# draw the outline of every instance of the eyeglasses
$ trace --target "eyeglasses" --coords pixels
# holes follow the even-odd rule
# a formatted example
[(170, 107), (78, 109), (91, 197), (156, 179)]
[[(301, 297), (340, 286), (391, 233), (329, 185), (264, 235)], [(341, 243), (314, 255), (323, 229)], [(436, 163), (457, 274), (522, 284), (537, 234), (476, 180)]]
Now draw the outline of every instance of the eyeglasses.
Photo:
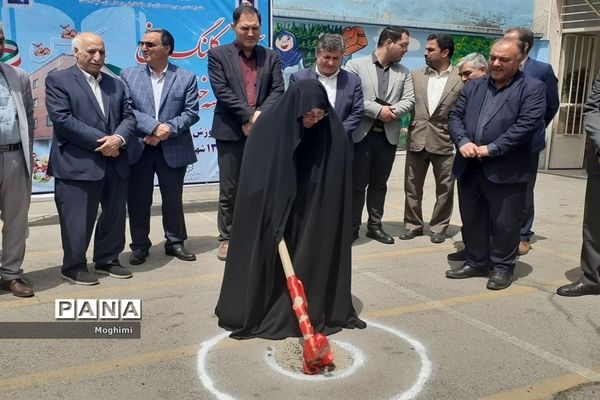
[(146, 46), (147, 48), (151, 48), (161, 45), (152, 42), (146, 41), (139, 41), (138, 44), (141, 47)]
[(308, 112), (303, 114), (302, 117), (305, 119), (316, 119), (316, 121), (319, 121), (324, 118), (328, 115), (328, 112), (322, 111), (318, 112)]
[(0, 38), (0, 45), (1, 45), (5, 43), (5, 37), (1, 37), (3, 38)]

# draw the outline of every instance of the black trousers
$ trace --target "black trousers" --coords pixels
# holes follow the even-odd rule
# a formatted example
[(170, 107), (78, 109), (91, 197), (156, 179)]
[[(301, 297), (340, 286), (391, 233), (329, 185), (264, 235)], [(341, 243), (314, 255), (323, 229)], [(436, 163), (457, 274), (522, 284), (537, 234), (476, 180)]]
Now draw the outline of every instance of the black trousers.
[(245, 145), (246, 137), (244, 137), (240, 140), (232, 141), (216, 140), (218, 155), (219, 179), (219, 203), (217, 221), (219, 233), (219, 241), (230, 240), (233, 216), (234, 212), (236, 195)]
[(600, 203), (600, 176), (596, 175), (588, 175), (585, 199), (583, 225), (582, 231), (583, 235), (583, 241), (581, 253), (581, 266), (583, 273), (582, 281), (589, 284), (600, 285), (600, 214), (597, 208)]
[(499, 184), (487, 179), (479, 162), (473, 159), (458, 181), (458, 192), (460, 212), (463, 223), (462, 231), (467, 245), (466, 263), (474, 268), (489, 269), (496, 271), (513, 271), (520, 238), (520, 230), (523, 219), (523, 208), (526, 192), (527, 182)]
[(391, 172), (396, 152), (396, 145), (390, 144), (384, 132), (376, 132), (370, 131), (363, 140), (354, 144), (353, 179), (352, 224), (354, 230), (358, 230), (361, 224), (362, 211), (366, 200), (368, 215), (367, 228), (372, 229), (381, 227), (385, 198), (387, 191), (387, 181)]
[(162, 201), (162, 221), (166, 241), (165, 247), (183, 243), (187, 238), (187, 234), (182, 203), (183, 185), (186, 167), (172, 168), (166, 164), (160, 146), (151, 146), (147, 145), (137, 163), (131, 166), (129, 180), (127, 205), (129, 217), (130, 232), (132, 239), (131, 248), (147, 250), (152, 244), (149, 238), (151, 210), (154, 186), (154, 176), (157, 175)]
[[(96, 225), (94, 244), (93, 261), (97, 264), (119, 264), (119, 255), (123, 250), (125, 242), (125, 208), (127, 189), (127, 179), (118, 175), (110, 162), (103, 180), (97, 181), (81, 181), (55, 178), (55, 201), (59, 216), (62, 244), (64, 254), (63, 259), (62, 271), (86, 268), (86, 252), (89, 245), (94, 227)], [(96, 218), (99, 204), (103, 210), (96, 224)]]

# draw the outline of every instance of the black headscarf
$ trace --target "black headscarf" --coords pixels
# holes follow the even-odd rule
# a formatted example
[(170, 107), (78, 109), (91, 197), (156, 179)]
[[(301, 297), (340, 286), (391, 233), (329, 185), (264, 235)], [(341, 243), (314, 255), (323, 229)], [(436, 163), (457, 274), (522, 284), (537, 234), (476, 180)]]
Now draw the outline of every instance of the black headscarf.
[[(278, 103), (260, 116), (246, 142), (236, 200), (231, 239), (220, 295), (216, 310), (220, 326), (233, 331), (231, 336), (235, 338), (258, 337), (276, 339), (301, 335), (286, 287), (286, 282), (277, 250), (277, 244), (283, 236), (288, 246), (296, 274), (304, 284), (311, 320), (316, 332), (331, 334), (344, 328), (365, 327), (365, 323), (358, 319), (351, 300), (351, 150), (344, 127), (329, 103), (325, 89), (317, 80), (301, 80), (291, 86)], [(302, 115), (315, 108), (323, 109), (328, 114), (311, 128), (303, 128)]]

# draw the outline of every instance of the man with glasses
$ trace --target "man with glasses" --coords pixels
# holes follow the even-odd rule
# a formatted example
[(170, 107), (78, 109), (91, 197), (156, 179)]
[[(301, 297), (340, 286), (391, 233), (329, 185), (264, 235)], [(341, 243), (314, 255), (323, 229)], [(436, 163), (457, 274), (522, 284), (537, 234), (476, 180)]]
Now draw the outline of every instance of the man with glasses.
[(234, 10), (232, 28), (235, 33), (235, 43), (220, 46), (210, 49), (208, 53), (208, 72), (212, 89), (217, 102), (214, 112), (211, 136), (215, 139), (218, 153), (219, 179), (219, 206), (218, 211), (219, 247), (217, 253), (217, 259), (226, 261), (231, 233), (237, 188), (246, 138), (250, 133), (260, 113), (276, 104), (285, 89), (279, 59), (274, 51), (258, 45), (260, 38), (261, 16), (258, 10), (251, 6), (243, 5)]
[(382, 219), (388, 180), (395, 157), (401, 128), (398, 120), (412, 109), (414, 102), (413, 82), (410, 71), (399, 62), (408, 50), (409, 40), (409, 32), (404, 28), (388, 26), (380, 33), (376, 50), (369, 56), (351, 60), (346, 64), (346, 69), (358, 75), (361, 80), (364, 99), (364, 115), (353, 136), (355, 154), (353, 165), (353, 201), (352, 222), (354, 239), (358, 239), (362, 213), (365, 202), (365, 190), (368, 215), (367, 231), (366, 236), (385, 244), (394, 244), (394, 239), (382, 229)]
[(291, 75), (290, 84), (302, 79), (318, 79), (325, 88), (330, 102), (343, 124), (347, 134), (351, 137), (361, 121), (364, 108), (362, 90), (360, 79), (355, 75), (340, 69), (345, 48), (342, 35), (325, 33), (319, 37), (316, 50), (316, 64), (313, 68), (302, 70)]
[[(120, 265), (119, 258), (125, 243), (125, 208), (129, 170), (129, 162), (123, 147), (128, 143), (135, 130), (135, 120), (122, 82), (101, 71), (105, 60), (105, 47), (101, 36), (83, 31), (72, 40), (72, 47), (77, 64), (66, 69), (49, 73), (46, 79), (46, 106), (53, 125), (53, 137), (48, 169), (48, 174), (55, 177), (55, 200), (59, 216), (64, 257), (61, 272), (63, 278), (76, 284), (90, 285), (99, 284), (96, 274), (88, 272), (86, 254), (95, 224), (94, 252), (95, 272), (118, 278), (131, 278), (131, 272)], [(99, 204), (103, 210), (96, 224), (96, 218)]]
[(155, 173), (157, 176), (162, 199), (162, 218), (165, 240), (165, 254), (176, 257), (184, 261), (194, 261), (197, 257), (184, 246), (187, 234), (182, 202), (183, 185), (187, 166), (197, 161), (190, 129), (199, 119), (197, 80), (194, 73), (178, 67), (169, 62), (169, 56), (173, 53), (175, 44), (172, 34), (164, 29), (152, 29), (145, 32), (139, 47), (146, 64), (124, 70), (121, 75), (132, 102), (134, 114), (136, 118), (136, 134), (128, 146), (128, 152), (131, 165), (131, 174), (128, 189), (128, 209), (132, 251), (129, 261), (134, 266), (145, 262), (152, 244), (149, 238), (151, 211)]
[[(1, 167), (0, 172), (0, 210), (3, 222), (0, 264), (0, 288), (19, 297), (30, 297), (34, 295), (32, 286), (23, 279), (22, 265), (25, 253), (28, 222), (28, 213), (31, 195), (32, 152), (33, 138), (33, 102), (30, 84), (26, 72), (4, 63), (0, 63), (0, 163)], [(3, 54), (5, 37), (0, 24), (0, 54)]]

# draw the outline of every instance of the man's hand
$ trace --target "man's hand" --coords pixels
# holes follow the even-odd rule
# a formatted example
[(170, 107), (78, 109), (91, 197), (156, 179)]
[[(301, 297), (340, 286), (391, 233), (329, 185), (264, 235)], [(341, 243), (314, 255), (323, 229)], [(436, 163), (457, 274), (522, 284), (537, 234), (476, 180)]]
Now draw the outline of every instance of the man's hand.
[(489, 155), (488, 149), (487, 145), (481, 145), (483, 146), (478, 146), (476, 150), (477, 154), (477, 158), (481, 158), (488, 157)]
[(254, 124), (261, 113), (261, 111), (256, 109), (253, 115), (250, 119), (251, 123)]
[(248, 121), (245, 122), (242, 126), (242, 130), (245, 136), (248, 136), (255, 123), (257, 119), (261, 113), (261, 111), (257, 110), (255, 110), (254, 114), (250, 117)]
[(160, 142), (161, 141), (158, 137), (151, 135), (147, 135), (143, 138), (143, 142), (148, 145), (155, 146), (157, 146)]
[(119, 150), (123, 142), (119, 136), (115, 135), (108, 135), (96, 140), (101, 145), (94, 150), (97, 152), (101, 152), (103, 156), (110, 157), (117, 157), (120, 152)]
[(464, 158), (476, 158), (478, 154), (477, 152), (478, 146), (471, 142), (470, 142), (463, 145), (459, 148), (459, 151)]
[(171, 133), (171, 130), (169, 125), (162, 123), (155, 128), (155, 129), (153, 133), (153, 136), (157, 137), (160, 141), (163, 141), (169, 138)]
[(377, 117), (380, 121), (387, 122), (391, 121), (397, 118), (394, 110), (394, 107), (390, 106), (383, 106), (380, 111)]

